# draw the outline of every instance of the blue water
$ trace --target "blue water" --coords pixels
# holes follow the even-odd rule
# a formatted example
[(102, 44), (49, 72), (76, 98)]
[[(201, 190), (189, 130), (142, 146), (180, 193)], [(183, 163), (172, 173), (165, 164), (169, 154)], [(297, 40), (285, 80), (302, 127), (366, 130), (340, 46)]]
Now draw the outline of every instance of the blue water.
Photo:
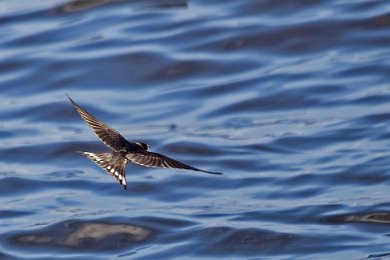
[[(100, 259), (120, 257), (134, 259), (390, 259), (390, 7), (388, 1), (363, 0), (225, 1), (184, 0), (148, 1), (95, 0), (91, 1), (20, 1), (4, 0), (0, 5), (0, 258), (69, 258)], [(152, 169), (131, 165), (127, 167), (127, 191), (89, 160), (75, 153), (79, 150), (97, 152), (108, 151), (82, 120), (66, 98), (66, 93), (92, 113), (115, 128), (130, 140), (146, 142), (156, 151), (202, 169), (223, 172), (222, 176), (180, 170)]]

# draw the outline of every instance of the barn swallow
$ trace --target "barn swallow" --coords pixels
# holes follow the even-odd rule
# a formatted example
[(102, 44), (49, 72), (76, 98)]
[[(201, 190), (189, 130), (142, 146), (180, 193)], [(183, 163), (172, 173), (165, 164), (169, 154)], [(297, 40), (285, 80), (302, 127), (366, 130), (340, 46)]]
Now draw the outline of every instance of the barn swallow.
[(202, 170), (178, 161), (158, 153), (148, 151), (149, 145), (142, 142), (131, 142), (127, 140), (117, 131), (105, 123), (101, 121), (81, 107), (67, 95), (70, 101), (81, 117), (92, 129), (99, 139), (113, 151), (110, 153), (97, 153), (81, 151), (79, 152), (94, 162), (112, 176), (126, 189), (126, 166), (128, 162), (147, 167), (154, 167), (173, 168), (197, 171), (212, 174), (221, 174), (223, 173)]

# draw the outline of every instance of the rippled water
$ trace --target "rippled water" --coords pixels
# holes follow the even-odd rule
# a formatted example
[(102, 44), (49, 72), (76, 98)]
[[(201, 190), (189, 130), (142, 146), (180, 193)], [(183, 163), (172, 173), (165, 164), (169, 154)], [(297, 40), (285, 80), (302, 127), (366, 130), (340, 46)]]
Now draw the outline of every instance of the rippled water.
[[(142, 1), (101, 0), (87, 1), (6, 1), (0, 3), (0, 258), (95, 258), (122, 257), (134, 259), (212, 258), (235, 259), (331, 259), (388, 259), (390, 255), (390, 61), (390, 18), (388, 1), (330, 1), (307, 0), (211, 1), (194, 0)], [(77, 114), (67, 99), (65, 93), (128, 138), (149, 143), (153, 151), (160, 152), (199, 168), (225, 172), (220, 176), (178, 170), (152, 169), (129, 165), (127, 169), (128, 190), (124, 191), (114, 179), (75, 151), (108, 151)]]

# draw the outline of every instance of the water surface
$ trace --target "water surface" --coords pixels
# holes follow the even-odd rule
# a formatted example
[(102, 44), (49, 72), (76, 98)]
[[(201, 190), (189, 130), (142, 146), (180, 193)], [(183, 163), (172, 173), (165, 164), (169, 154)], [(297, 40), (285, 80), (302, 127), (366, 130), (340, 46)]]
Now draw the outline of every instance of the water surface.
[[(389, 150), (390, 92), (390, 33), (389, 5), (387, 1), (222, 1), (73, 1), (55, 0), (47, 2), (1, 1), (0, 9), (0, 258), (66, 258), (197, 259), (201, 258), (246, 259), (366, 259), (386, 259), (390, 257), (390, 154)], [(223, 176), (176, 170), (152, 169), (129, 165), (127, 169), (128, 190), (124, 191), (114, 179), (75, 151), (107, 151), (68, 102), (65, 92), (92, 113), (118, 130), (128, 139), (149, 143), (152, 150), (206, 170), (224, 172)]]

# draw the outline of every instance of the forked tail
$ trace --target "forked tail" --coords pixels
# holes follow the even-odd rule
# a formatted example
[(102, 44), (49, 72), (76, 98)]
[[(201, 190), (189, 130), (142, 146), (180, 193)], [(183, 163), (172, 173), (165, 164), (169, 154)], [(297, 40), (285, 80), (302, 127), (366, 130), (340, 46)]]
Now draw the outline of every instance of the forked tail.
[(112, 153), (96, 153), (80, 151), (79, 152), (94, 162), (100, 167), (106, 171), (109, 174), (116, 178), (120, 183), (123, 187), (125, 190), (126, 188), (126, 174), (125, 169), (127, 162), (126, 158), (123, 157)]

